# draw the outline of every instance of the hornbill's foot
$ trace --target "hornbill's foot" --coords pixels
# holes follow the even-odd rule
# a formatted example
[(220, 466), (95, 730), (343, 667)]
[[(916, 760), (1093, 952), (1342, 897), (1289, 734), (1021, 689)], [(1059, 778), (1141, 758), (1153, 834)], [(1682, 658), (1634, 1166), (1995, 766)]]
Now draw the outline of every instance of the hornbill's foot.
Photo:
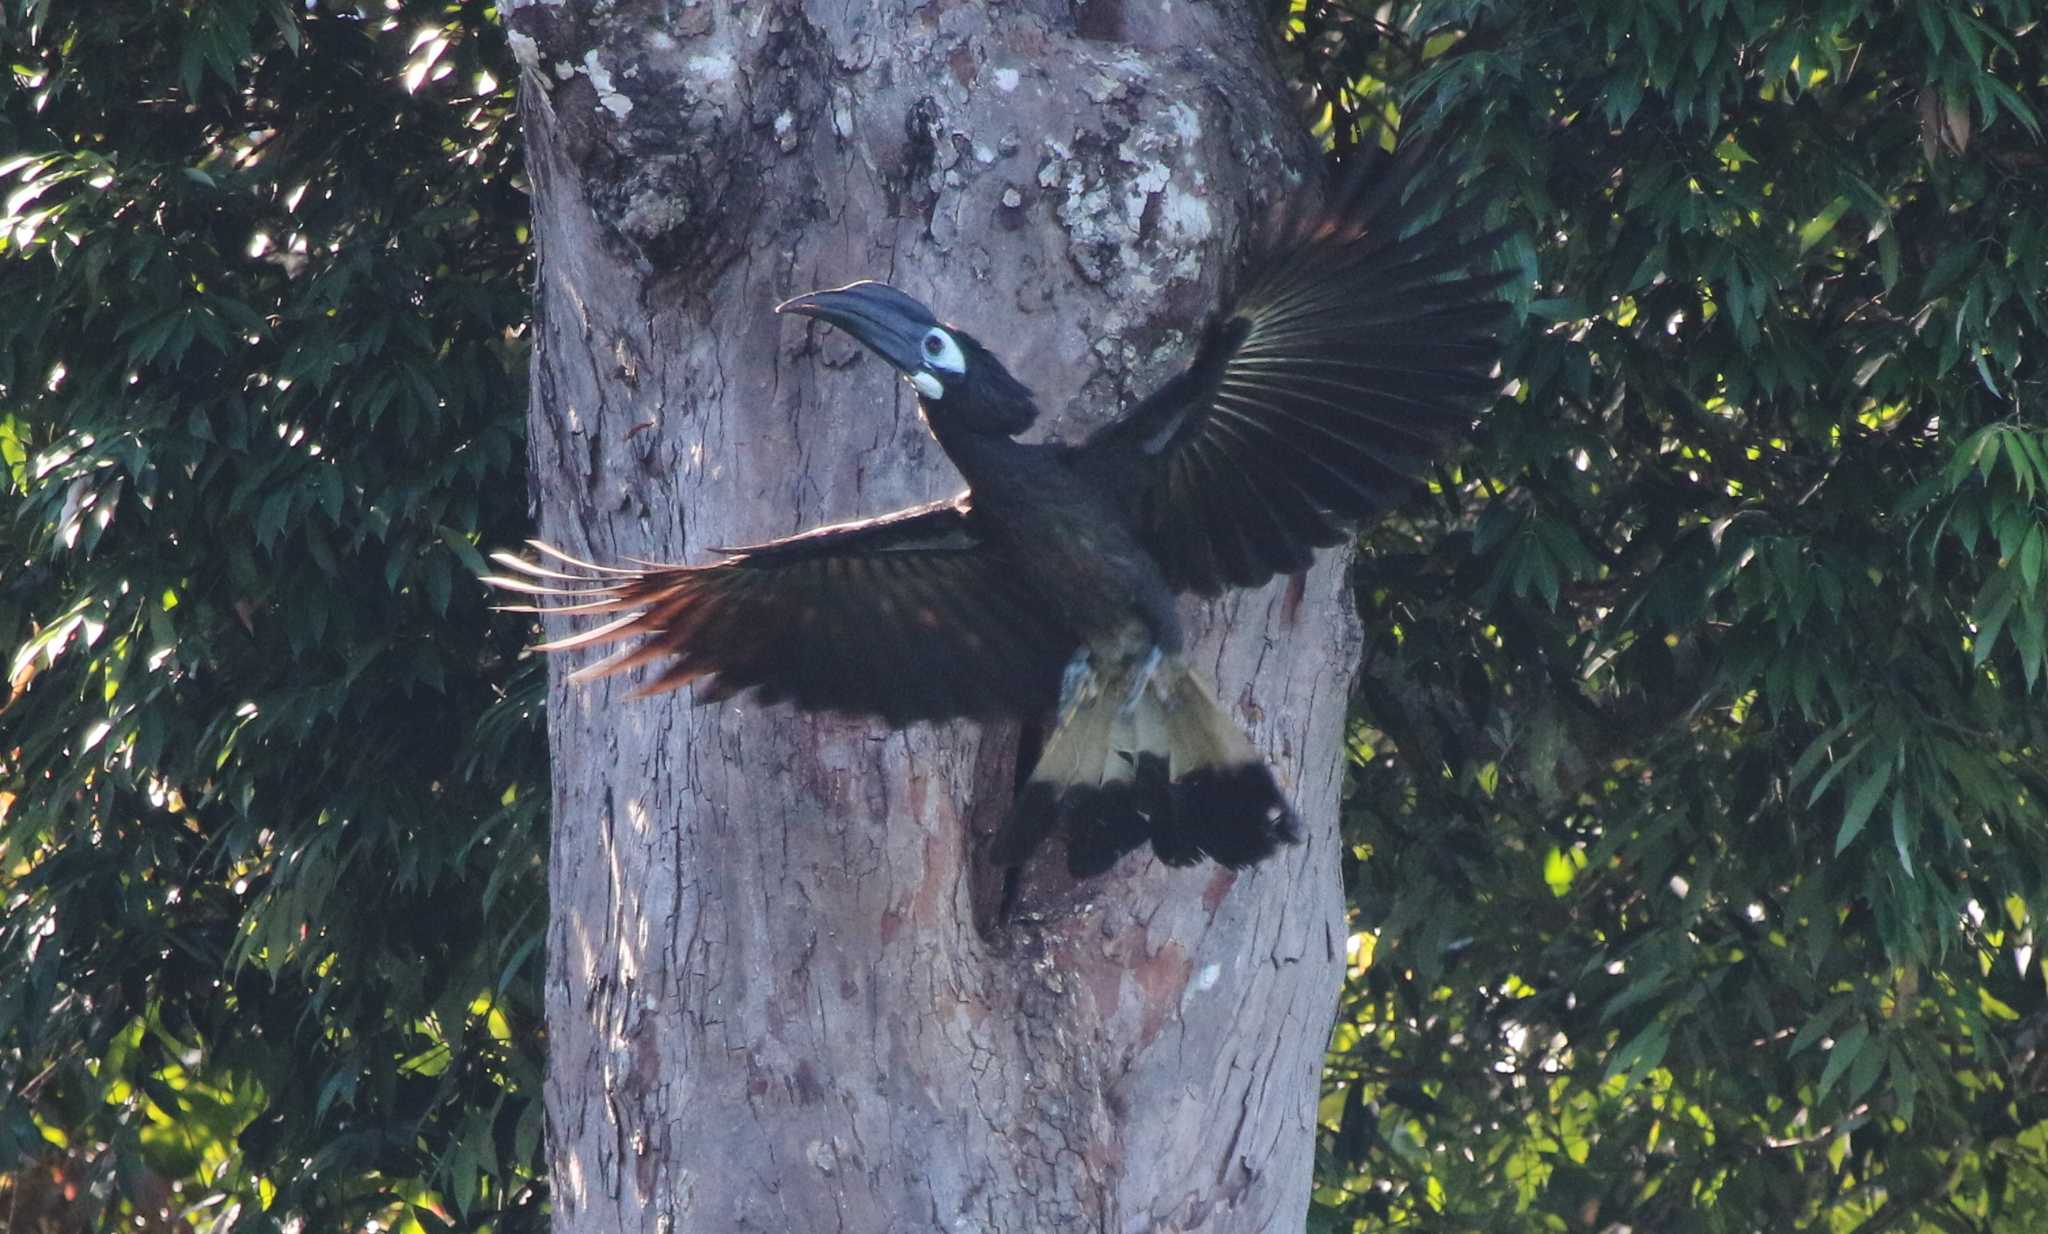
[(1092, 663), (1089, 650), (1084, 646), (1073, 655), (1063, 673), (1057, 708), (1057, 714), (1062, 722), (1071, 717), (1074, 709), (1081, 700), (1083, 688), (1092, 678)]
[(1134, 711), (1162, 662), (1163, 654), (1159, 646), (1154, 643), (1133, 674), (1127, 695), (1122, 704), (1121, 712), (1126, 715)]

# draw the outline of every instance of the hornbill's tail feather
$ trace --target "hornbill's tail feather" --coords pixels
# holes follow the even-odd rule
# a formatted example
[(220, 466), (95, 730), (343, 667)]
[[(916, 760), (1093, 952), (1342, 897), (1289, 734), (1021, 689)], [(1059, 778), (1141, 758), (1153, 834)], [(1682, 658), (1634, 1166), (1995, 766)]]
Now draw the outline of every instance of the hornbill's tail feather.
[(1180, 867), (1208, 858), (1235, 869), (1250, 865), (1301, 839), (1299, 822), (1267, 763), (1233, 722), (1198, 675), (1176, 659), (1168, 659), (1139, 687), (1137, 665), (1099, 678), (1091, 674), (1078, 685), (989, 854), (998, 864), (1019, 865), (1053, 831), (1065, 832), (1070, 872), (1081, 878), (1105, 871), (1125, 854), (1149, 842), (1161, 862)]

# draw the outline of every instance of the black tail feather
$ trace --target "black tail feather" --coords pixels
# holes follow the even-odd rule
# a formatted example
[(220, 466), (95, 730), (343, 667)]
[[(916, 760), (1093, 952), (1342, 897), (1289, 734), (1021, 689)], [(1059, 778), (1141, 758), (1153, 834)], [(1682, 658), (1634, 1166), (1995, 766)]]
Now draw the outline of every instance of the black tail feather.
[(1168, 864), (1186, 864), (1205, 856), (1231, 868), (1244, 868), (1273, 855), (1282, 844), (1298, 843), (1302, 837), (1300, 823), (1266, 763), (1261, 761), (1234, 766), (1198, 768), (1172, 785), (1171, 846), (1188, 848), (1193, 855), (1178, 863), (1168, 855), (1169, 842), (1157, 831), (1153, 837), (1154, 848)]
[[(1064, 838), (1070, 874), (1081, 879), (1105, 872), (1125, 855), (1149, 843), (1161, 863), (1178, 867), (1209, 859), (1234, 869), (1250, 866), (1302, 838), (1300, 823), (1269, 767), (1218, 706), (1206, 687), (1180, 664), (1163, 667), (1132, 703), (1127, 681), (1091, 684), (1088, 696), (1048, 738), (1044, 756), (1020, 790), (1011, 817), (993, 841), (988, 856), (999, 865), (1020, 865), (1055, 833)], [(1107, 738), (1109, 749), (1091, 748)]]

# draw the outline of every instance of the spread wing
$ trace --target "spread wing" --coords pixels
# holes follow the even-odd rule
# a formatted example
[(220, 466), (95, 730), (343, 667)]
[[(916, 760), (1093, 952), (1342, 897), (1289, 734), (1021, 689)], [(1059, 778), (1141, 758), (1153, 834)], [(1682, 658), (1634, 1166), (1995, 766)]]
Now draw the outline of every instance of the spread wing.
[(1479, 233), (1480, 200), (1458, 201), (1456, 163), (1441, 151), (1412, 146), (1369, 177), (1356, 176), (1324, 207), (1283, 218), (1240, 294), (1210, 321), (1189, 367), (1078, 447), (1072, 463), (1123, 493), (1144, 541), (1175, 588), (1209, 595), (1307, 567), (1314, 549), (1339, 542), (1350, 525), (1406, 497), (1429, 460), (1466, 429), (1491, 393), (1505, 306), (1494, 296), (1507, 275), (1470, 272), (1489, 257), (1501, 233)]
[(641, 641), (575, 673), (571, 680), (598, 678), (653, 663), (658, 668), (635, 696), (656, 693), (696, 682), (698, 703), (720, 700), (751, 688), (762, 703), (789, 701), (803, 708), (880, 716), (892, 724), (960, 717), (1032, 716), (1050, 707), (1076, 640), (1046, 617), (1001, 553), (982, 536), (965, 496), (724, 553), (728, 559), (707, 566), (640, 564), (631, 569), (583, 563), (543, 545), (535, 545), (573, 573), (498, 554), (496, 560), (516, 573), (485, 580), (502, 589), (564, 601), (524, 607), (529, 612), (621, 615), (601, 625), (540, 645), (557, 652), (637, 638)]

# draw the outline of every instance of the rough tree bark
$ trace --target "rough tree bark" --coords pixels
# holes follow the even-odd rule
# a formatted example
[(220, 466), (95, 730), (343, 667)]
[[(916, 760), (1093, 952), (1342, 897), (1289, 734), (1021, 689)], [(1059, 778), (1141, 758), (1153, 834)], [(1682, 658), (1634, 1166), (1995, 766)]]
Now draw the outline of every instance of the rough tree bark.
[[(1310, 840), (1241, 877), (1210, 865), (1176, 872), (1137, 854), (1108, 876), (1077, 888), (1050, 861), (1025, 883), (1022, 920), (990, 929), (995, 887), (976, 849), (1010, 802), (1016, 733), (955, 724), (908, 731), (739, 703), (696, 710), (685, 694), (629, 702), (621, 679), (550, 691), (556, 794), (548, 996), (553, 1068), (547, 1092), (557, 1228), (567, 1234), (627, 1231), (1240, 1231), (1300, 1229), (1308, 1196), (1317, 1081), (1344, 952), (1335, 832), (1341, 726), (1357, 645), (1340, 559), (1305, 576), (1189, 612), (1205, 662), (1295, 794)], [(542, 535), (580, 555), (674, 560), (956, 492), (959, 484), (898, 381), (844, 337), (769, 312), (787, 294), (868, 276), (891, 280), (996, 347), (1040, 394), (1047, 432), (1075, 438), (1176, 366), (1261, 204), (1303, 175), (1313, 156), (1274, 73), (1257, 3), (968, 3), (951, 0), (622, 0), (576, 4), (500, 0), (526, 72), (522, 94), (540, 255), (531, 444)]]

